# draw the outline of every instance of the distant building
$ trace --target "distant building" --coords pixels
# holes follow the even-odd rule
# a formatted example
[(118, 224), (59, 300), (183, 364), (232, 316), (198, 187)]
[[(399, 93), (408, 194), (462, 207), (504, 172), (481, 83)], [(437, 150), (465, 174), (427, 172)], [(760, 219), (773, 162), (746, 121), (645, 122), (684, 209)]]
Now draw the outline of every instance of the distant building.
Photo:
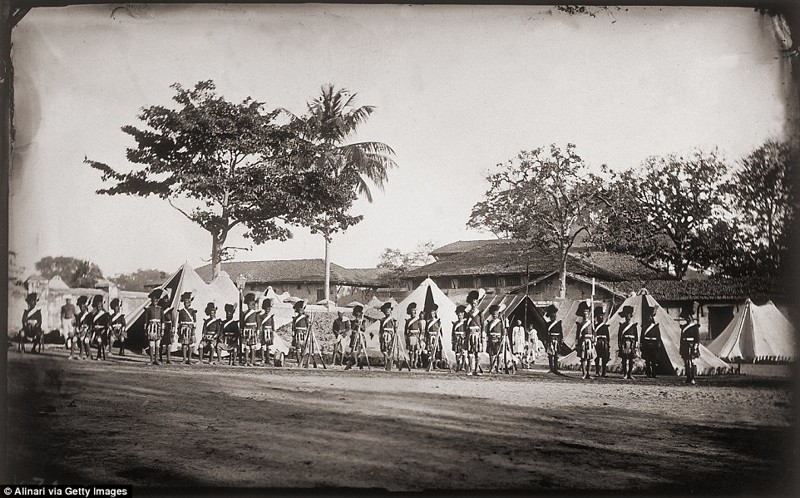
[[(557, 298), (559, 289), (560, 257), (556, 250), (535, 249), (527, 256), (515, 241), (496, 239), (476, 241), (460, 241), (443, 246), (432, 251), (435, 262), (410, 271), (406, 274), (405, 279), (409, 288), (414, 288), (427, 277), (432, 278), (441, 289), (455, 301), (463, 301), (470, 289), (483, 288), (489, 293), (525, 292), (539, 305), (545, 305)], [(601, 283), (595, 285), (595, 298), (599, 300), (618, 300), (624, 297), (623, 291), (614, 289), (614, 283), (635, 280), (670, 278), (668, 275), (643, 264), (631, 255), (592, 250), (585, 244), (568, 256), (566, 297), (575, 300), (589, 298), (592, 294), (592, 278)], [(526, 292), (526, 279), (529, 283)]]
[[(245, 290), (262, 293), (270, 285), (278, 295), (285, 292), (313, 303), (324, 300), (325, 265), (323, 259), (299, 259), (295, 260), (270, 260), (222, 263), (222, 270), (228, 273), (235, 283), (239, 275), (246, 277)], [(391, 270), (372, 268), (348, 269), (331, 262), (331, 299), (339, 305), (344, 305), (353, 301), (365, 303), (380, 292), (387, 289), (387, 276)], [(207, 282), (212, 279), (212, 269), (210, 264), (196, 269), (198, 275)]]

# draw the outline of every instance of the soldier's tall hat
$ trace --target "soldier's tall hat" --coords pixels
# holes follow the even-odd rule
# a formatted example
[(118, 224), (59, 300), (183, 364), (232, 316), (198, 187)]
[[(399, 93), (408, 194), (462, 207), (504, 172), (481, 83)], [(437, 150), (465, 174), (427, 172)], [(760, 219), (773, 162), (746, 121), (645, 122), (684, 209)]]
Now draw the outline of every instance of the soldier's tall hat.
[(120, 300), (117, 298), (113, 298), (115, 299), (112, 299), (109, 305), (111, 308), (115, 308), (119, 306), (120, 304)]
[(604, 318), (605, 314), (604, 309), (602, 305), (601, 305), (594, 307), (594, 316), (597, 318)]
[[(162, 289), (158, 288), (154, 288), (148, 295), (148, 298), (158, 300), (162, 295)], [(86, 296), (81, 296), (79, 300), (84, 297)]]
[(226, 313), (233, 313), (235, 310), (235, 305), (231, 303), (226, 303), (224, 307)]
[(588, 311), (591, 309), (589, 304), (585, 301), (580, 301), (578, 305), (578, 307), (576, 313), (577, 316), (583, 316), (584, 312)]
[(458, 305), (457, 307), (456, 305), (456, 310), (455, 310), (457, 314), (460, 313), (465, 313), (466, 309), (466, 306), (462, 305)]
[[(407, 306), (407, 313), (409, 313), (413, 310), (416, 310), (417, 306), (417, 305), (414, 301)], [(385, 302), (384, 306), (386, 304)], [(380, 308), (383, 309), (383, 307)]]
[(92, 303), (92, 306), (96, 306), (102, 304), (104, 300), (103, 296), (99, 294), (93, 296), (91, 303)]
[(357, 305), (353, 307), (353, 313), (354, 315), (359, 314), (363, 314), (363, 306), (359, 305)]
[(78, 306), (80, 306), (85, 305), (88, 301), (88, 297), (85, 295), (81, 295), (77, 300), (76, 302)]
[(634, 307), (629, 305), (624, 305), (618, 313), (619, 315), (624, 317), (627, 316), (629, 317), (633, 315), (634, 311)]
[(188, 291), (181, 294), (181, 301), (188, 301), (186, 300), (192, 301), (193, 299), (193, 297), (192, 292), (188, 292)]
[(385, 302), (380, 308), (381, 311), (385, 311), (393, 309), (392, 308), (392, 306), (390, 302)]
[(244, 302), (247, 303), (252, 303), (256, 301), (256, 298), (254, 293), (250, 292), (244, 295)]
[(206, 306), (205, 311), (206, 313), (210, 313), (211, 311), (215, 311), (218, 309), (215, 303), (213, 302), (208, 302)]
[(295, 311), (301, 311), (305, 306), (305, 302), (301, 300), (295, 303), (293, 307)]
[(35, 292), (30, 292), (26, 297), (26, 302), (31, 302), (31, 301), (35, 302), (38, 301), (38, 294)]
[(682, 307), (679, 317), (685, 319), (689, 320), (693, 318), (694, 316), (694, 310), (692, 305), (687, 305)]
[(500, 306), (496, 304), (492, 304), (488, 309), (488, 312), (491, 314), (495, 314), (499, 312), (500, 310)]
[(558, 312), (558, 308), (555, 304), (551, 304), (546, 307), (544, 311), (546, 315), (550, 316), (555, 317)]

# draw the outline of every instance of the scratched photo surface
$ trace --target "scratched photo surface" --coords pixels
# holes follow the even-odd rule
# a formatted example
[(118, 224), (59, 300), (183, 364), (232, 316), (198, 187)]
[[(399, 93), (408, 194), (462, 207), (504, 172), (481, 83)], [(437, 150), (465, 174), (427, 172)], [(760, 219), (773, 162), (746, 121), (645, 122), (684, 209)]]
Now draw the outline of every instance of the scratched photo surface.
[[(797, 52), (786, 15), (746, 8), (369, 5), (111, 5), (32, 8), (12, 29), (13, 131), (9, 217), (8, 474), (13, 482), (126, 483), (138, 490), (178, 487), (440, 490), (444, 489), (783, 494), (791, 491), (794, 441), (792, 353), (752, 354), (770, 364), (739, 364), (712, 345), (747, 306), (774, 302), (770, 328), (784, 315), (790, 342), (795, 337), (786, 257), (791, 221), (775, 221), (780, 241), (784, 266), (760, 274), (754, 258), (718, 261), (765, 230), (738, 231), (735, 194), (709, 187), (731, 180), (758, 148), (796, 150), (798, 131)], [(695, 182), (714, 205), (690, 235), (674, 235), (663, 253), (632, 241), (631, 219), (575, 214), (565, 249), (549, 230), (559, 211), (526, 210), (533, 192), (552, 193), (550, 179), (534, 180), (560, 153), (581, 166), (575, 182), (590, 187), (572, 202), (611, 202), (594, 196), (627, 172), (639, 179), (666, 157), (725, 167), (718, 177)], [(197, 171), (180, 170), (174, 181), (193, 181), (192, 191), (162, 183), (176, 163), (201, 159), (208, 150), (170, 134), (158, 147), (185, 146), (160, 155), (162, 172), (116, 196), (103, 191), (138, 169), (136, 146), (147, 141), (145, 115), (186, 107), (178, 99), (196, 90), (242, 108), (261, 103), (254, 115), (295, 138), (272, 131), (261, 143), (215, 129), (245, 151), (219, 159), (236, 171), (267, 171), (268, 184), (246, 175), (199, 179)], [(194, 339), (183, 349), (177, 324), (170, 353), (155, 366), (146, 333), (131, 330), (124, 346), (110, 333), (107, 353), (66, 349), (63, 304), (99, 294), (106, 312), (115, 297), (128, 320), (141, 320), (152, 288), (165, 288), (178, 317), (183, 292), (192, 292)], [(615, 338), (608, 369), (582, 368), (577, 303), (601, 306), (617, 338), (618, 308), (637, 299), (634, 316), (642, 335), (647, 312), (657, 300), (663, 343), (654, 378), (638, 356), (632, 381), (624, 379)], [(198, 356), (209, 302), (223, 324), (228, 303), (245, 329), (249, 292), (258, 311), (270, 297), (275, 331), (264, 366), (264, 353)], [(454, 348), (456, 311), (478, 287), (486, 291), (477, 307), (486, 326), (496, 303), (505, 334), (499, 359), (480, 352), (477, 362)], [(689, 385), (679, 346), (682, 310), (689, 304), (701, 330), (697, 385)], [(439, 362), (406, 339), (407, 304), (414, 300), (424, 321), (418, 339), (426, 352), (435, 348), (426, 334), (433, 302), (442, 326)], [(17, 339), (29, 292), (36, 292), (44, 341), (38, 354), (19, 353)], [(548, 363), (546, 307), (553, 303), (565, 328), (556, 375)], [(497, 197), (496, 173), (532, 163), (519, 197)], [(364, 356), (346, 371), (355, 306), (364, 307)], [(397, 325), (396, 355), (384, 342), (382, 303)], [(298, 346), (296, 302), (304, 301), (309, 331)], [(311, 122), (315, 111), (330, 118), (337, 97), (344, 119)], [(318, 174), (295, 170), (302, 161), (327, 168)], [(797, 201), (776, 195), (776, 213)], [(355, 154), (367, 169), (346, 169)], [(518, 342), (512, 330), (518, 317), (522, 323)], [(181, 123), (202, 128), (196, 115)]]

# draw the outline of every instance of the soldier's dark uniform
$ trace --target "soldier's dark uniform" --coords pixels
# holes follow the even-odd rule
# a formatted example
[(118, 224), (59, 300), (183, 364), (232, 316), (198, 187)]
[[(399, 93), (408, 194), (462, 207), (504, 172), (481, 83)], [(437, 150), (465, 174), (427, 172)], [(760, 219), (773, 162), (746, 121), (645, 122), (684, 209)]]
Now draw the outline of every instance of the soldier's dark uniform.
[[(250, 309), (245, 314), (242, 320), (242, 341), (246, 354), (246, 365), (250, 366), (254, 360), (254, 349), (258, 343), (258, 336), (260, 328), (260, 317), (258, 311), (254, 309)], [(252, 352), (248, 358), (247, 354), (248, 352)]]
[[(462, 317), (453, 322), (451, 337), (451, 343), (456, 356), (456, 372), (463, 368), (466, 370), (466, 347), (467, 325), (466, 319)], [(464, 313), (465, 309), (464, 305), (459, 305), (456, 309), (457, 314), (460, 313)]]
[(298, 364), (307, 339), (309, 328), (309, 319), (304, 310), (304, 301), (300, 301), (295, 304), (294, 308), (297, 313), (297, 315), (293, 317), (292, 324), (292, 333), (293, 335), (292, 344)]
[[(421, 352), (426, 349), (424, 338), (425, 334), (425, 322), (419, 315), (405, 319), (404, 334), (406, 348), (411, 358), (412, 367), (416, 368), (419, 367)], [(416, 304), (413, 303), (408, 306), (407, 312), (411, 313), (412, 310), (416, 310)]]
[(106, 351), (109, 340), (110, 322), (110, 316), (102, 307), (103, 296), (97, 294), (93, 300), (93, 306), (95, 306), (95, 310), (91, 315), (92, 342), (98, 348), (97, 353), (97, 360), (106, 359)]
[(163, 323), (160, 341), (160, 346), (158, 350), (159, 361), (163, 361), (163, 357), (164, 351), (166, 351), (167, 363), (171, 363), (171, 344), (176, 340), (175, 333), (176, 328), (173, 322), (175, 319), (175, 310), (168, 296), (163, 296), (159, 303), (163, 311)]
[(597, 354), (595, 361), (595, 371), (598, 376), (606, 377), (606, 365), (610, 358), (610, 331), (607, 323), (603, 321), (603, 308), (598, 306), (595, 310), (595, 350)]
[(229, 354), (229, 365), (235, 365), (239, 350), (240, 332), (239, 323), (234, 316), (235, 307), (230, 304), (225, 304), (226, 318), (222, 326), (222, 330), (224, 341), (224, 345)]
[(151, 303), (144, 311), (147, 337), (149, 344), (150, 360), (152, 364), (159, 364), (160, 342), (163, 334), (165, 314), (164, 311), (157, 301), (161, 295), (161, 291), (157, 289), (150, 293)]
[(126, 322), (125, 315), (122, 313), (119, 300), (115, 298), (111, 301), (110, 306), (114, 311), (110, 319), (110, 326), (113, 338), (112, 343), (115, 338), (119, 343), (119, 355), (124, 355), (124, 344), (127, 337), (126, 330)]
[(19, 346), (21, 351), (25, 352), (24, 342), (26, 338), (30, 338), (33, 342), (31, 352), (35, 352), (38, 344), (40, 353), (43, 333), (42, 326), (42, 316), (41, 309), (35, 306), (39, 296), (35, 293), (30, 293), (26, 298), (29, 308), (24, 311), (22, 317), (22, 330), (19, 339)]
[(350, 323), (346, 318), (342, 317), (340, 311), (340, 315), (333, 321), (332, 328), (332, 332), (334, 336), (333, 355), (332, 362), (335, 366), (337, 356), (339, 359), (339, 364), (344, 364), (344, 342), (350, 329)]
[(263, 364), (267, 365), (269, 357), (269, 353), (270, 347), (274, 344), (275, 324), (275, 318), (271, 306), (266, 309), (262, 308), (260, 319), (261, 324), (260, 333), (260, 342), (262, 346), (262, 356)]
[(381, 353), (388, 354), (393, 346), (392, 342), (396, 339), (396, 322), (394, 318), (390, 316), (380, 319), (379, 338)]
[(215, 303), (208, 303), (206, 310), (207, 317), (204, 320), (200, 343), (198, 348), (200, 357), (201, 364), (206, 353), (209, 352), (210, 362), (213, 362), (213, 356), (214, 352), (217, 348), (217, 344), (219, 339), (222, 334), (222, 322), (218, 317), (209, 315), (217, 310)]
[(79, 315), (78, 320), (79, 344), (82, 348), (82, 352), (85, 358), (92, 359), (91, 351), (90, 347), (91, 343), (92, 325), (92, 313), (87, 309), (82, 309)]
[(441, 335), (441, 320), (437, 317), (426, 321), (426, 348), (428, 352), (428, 363), (427, 368), (430, 372), (435, 366), (437, 359), (447, 361), (446, 355), (443, 349), (443, 345)]
[(681, 332), (679, 350), (681, 357), (684, 362), (684, 366), (686, 377), (686, 383), (695, 384), (696, 367), (693, 361), (700, 357), (700, 343), (699, 324), (692, 322), (692, 312), (684, 310), (681, 314), (681, 318), (687, 320), (687, 324), (682, 327)]
[[(366, 338), (365, 334), (367, 326), (365, 319), (363, 317), (363, 309), (360, 305), (353, 308), (354, 319), (349, 322), (350, 330), (349, 346), (348, 351), (347, 364), (345, 368), (347, 370), (359, 362), (358, 353), (364, 348), (365, 352), (366, 345), (365, 342)], [(363, 369), (363, 365), (359, 365), (359, 369)]]
[[(633, 363), (636, 356), (637, 345), (639, 341), (638, 324), (634, 322), (629, 322), (626, 324), (620, 324), (618, 334), (618, 343), (619, 353), (622, 363), (622, 373), (625, 378), (632, 379)], [(625, 306), (625, 312), (632, 314), (634, 309), (629, 306)]]
[(181, 307), (178, 312), (179, 334), (179, 341), (184, 346), (190, 346), (194, 344), (196, 339), (195, 334), (197, 310), (191, 308)]
[(549, 371), (553, 373), (558, 373), (558, 363), (559, 349), (563, 339), (563, 330), (561, 320), (556, 319), (557, 308), (551, 304), (545, 311), (546, 316), (550, 317), (552, 321), (549, 324), (546, 333), (545, 342), (545, 348), (548, 355), (550, 369)]
[(656, 378), (655, 371), (659, 358), (662, 342), (660, 330), (660, 326), (654, 320), (647, 326), (642, 333), (641, 348), (641, 356), (645, 363), (645, 370), (648, 377)]
[(503, 321), (499, 316), (486, 322), (485, 329), (485, 333), (487, 337), (487, 352), (491, 358), (499, 353), (503, 338), (505, 334), (505, 327)]

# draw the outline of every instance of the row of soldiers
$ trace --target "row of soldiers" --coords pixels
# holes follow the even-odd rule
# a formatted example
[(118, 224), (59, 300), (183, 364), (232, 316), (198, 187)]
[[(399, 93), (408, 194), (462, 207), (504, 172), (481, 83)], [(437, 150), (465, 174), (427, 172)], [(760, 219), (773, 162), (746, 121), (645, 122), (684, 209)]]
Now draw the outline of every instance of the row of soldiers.
[[(119, 354), (124, 355), (125, 329), (125, 318), (121, 311), (121, 304), (118, 298), (112, 299), (110, 303), (111, 312), (104, 310), (103, 295), (95, 295), (90, 302), (88, 297), (84, 295), (79, 297), (76, 303), (78, 307), (74, 317), (70, 317), (69, 326), (66, 331), (65, 344), (70, 353), (69, 359), (86, 359), (105, 360), (107, 350), (110, 354), (111, 347), (115, 339), (119, 344)], [(18, 348), (21, 352), (25, 352), (25, 341), (30, 340), (34, 343), (30, 352), (41, 352), (43, 344), (42, 311), (38, 306), (38, 296), (36, 292), (26, 295), (27, 309), (23, 312), (22, 321), (22, 328), (18, 337)], [(92, 347), (96, 348), (96, 356), (92, 354)]]
[[(645, 375), (655, 379), (658, 366), (664, 359), (664, 350), (660, 327), (656, 320), (658, 306), (652, 306), (643, 318), (641, 340), (640, 342), (639, 324), (633, 321), (634, 306), (624, 305), (618, 312), (620, 319), (618, 332), (617, 354), (621, 361), (621, 372), (624, 379), (632, 379), (635, 359), (640, 356), (644, 362)], [(594, 308), (594, 321), (589, 319), (591, 308), (587, 302), (583, 301), (578, 304), (575, 342), (577, 355), (581, 363), (582, 378), (590, 379), (591, 362), (595, 364), (595, 376), (607, 377), (606, 368), (611, 355), (611, 338), (608, 324), (604, 319), (605, 313), (602, 306)], [(679, 354), (683, 360), (687, 383), (695, 384), (696, 368), (695, 361), (700, 355), (699, 324), (695, 322), (692, 308), (683, 308), (679, 316), (681, 323)], [(549, 305), (544, 314), (548, 324), (545, 344), (550, 363), (550, 372), (558, 373), (559, 352), (563, 349), (563, 332), (561, 321), (556, 318), (559, 309), (554, 305)]]

